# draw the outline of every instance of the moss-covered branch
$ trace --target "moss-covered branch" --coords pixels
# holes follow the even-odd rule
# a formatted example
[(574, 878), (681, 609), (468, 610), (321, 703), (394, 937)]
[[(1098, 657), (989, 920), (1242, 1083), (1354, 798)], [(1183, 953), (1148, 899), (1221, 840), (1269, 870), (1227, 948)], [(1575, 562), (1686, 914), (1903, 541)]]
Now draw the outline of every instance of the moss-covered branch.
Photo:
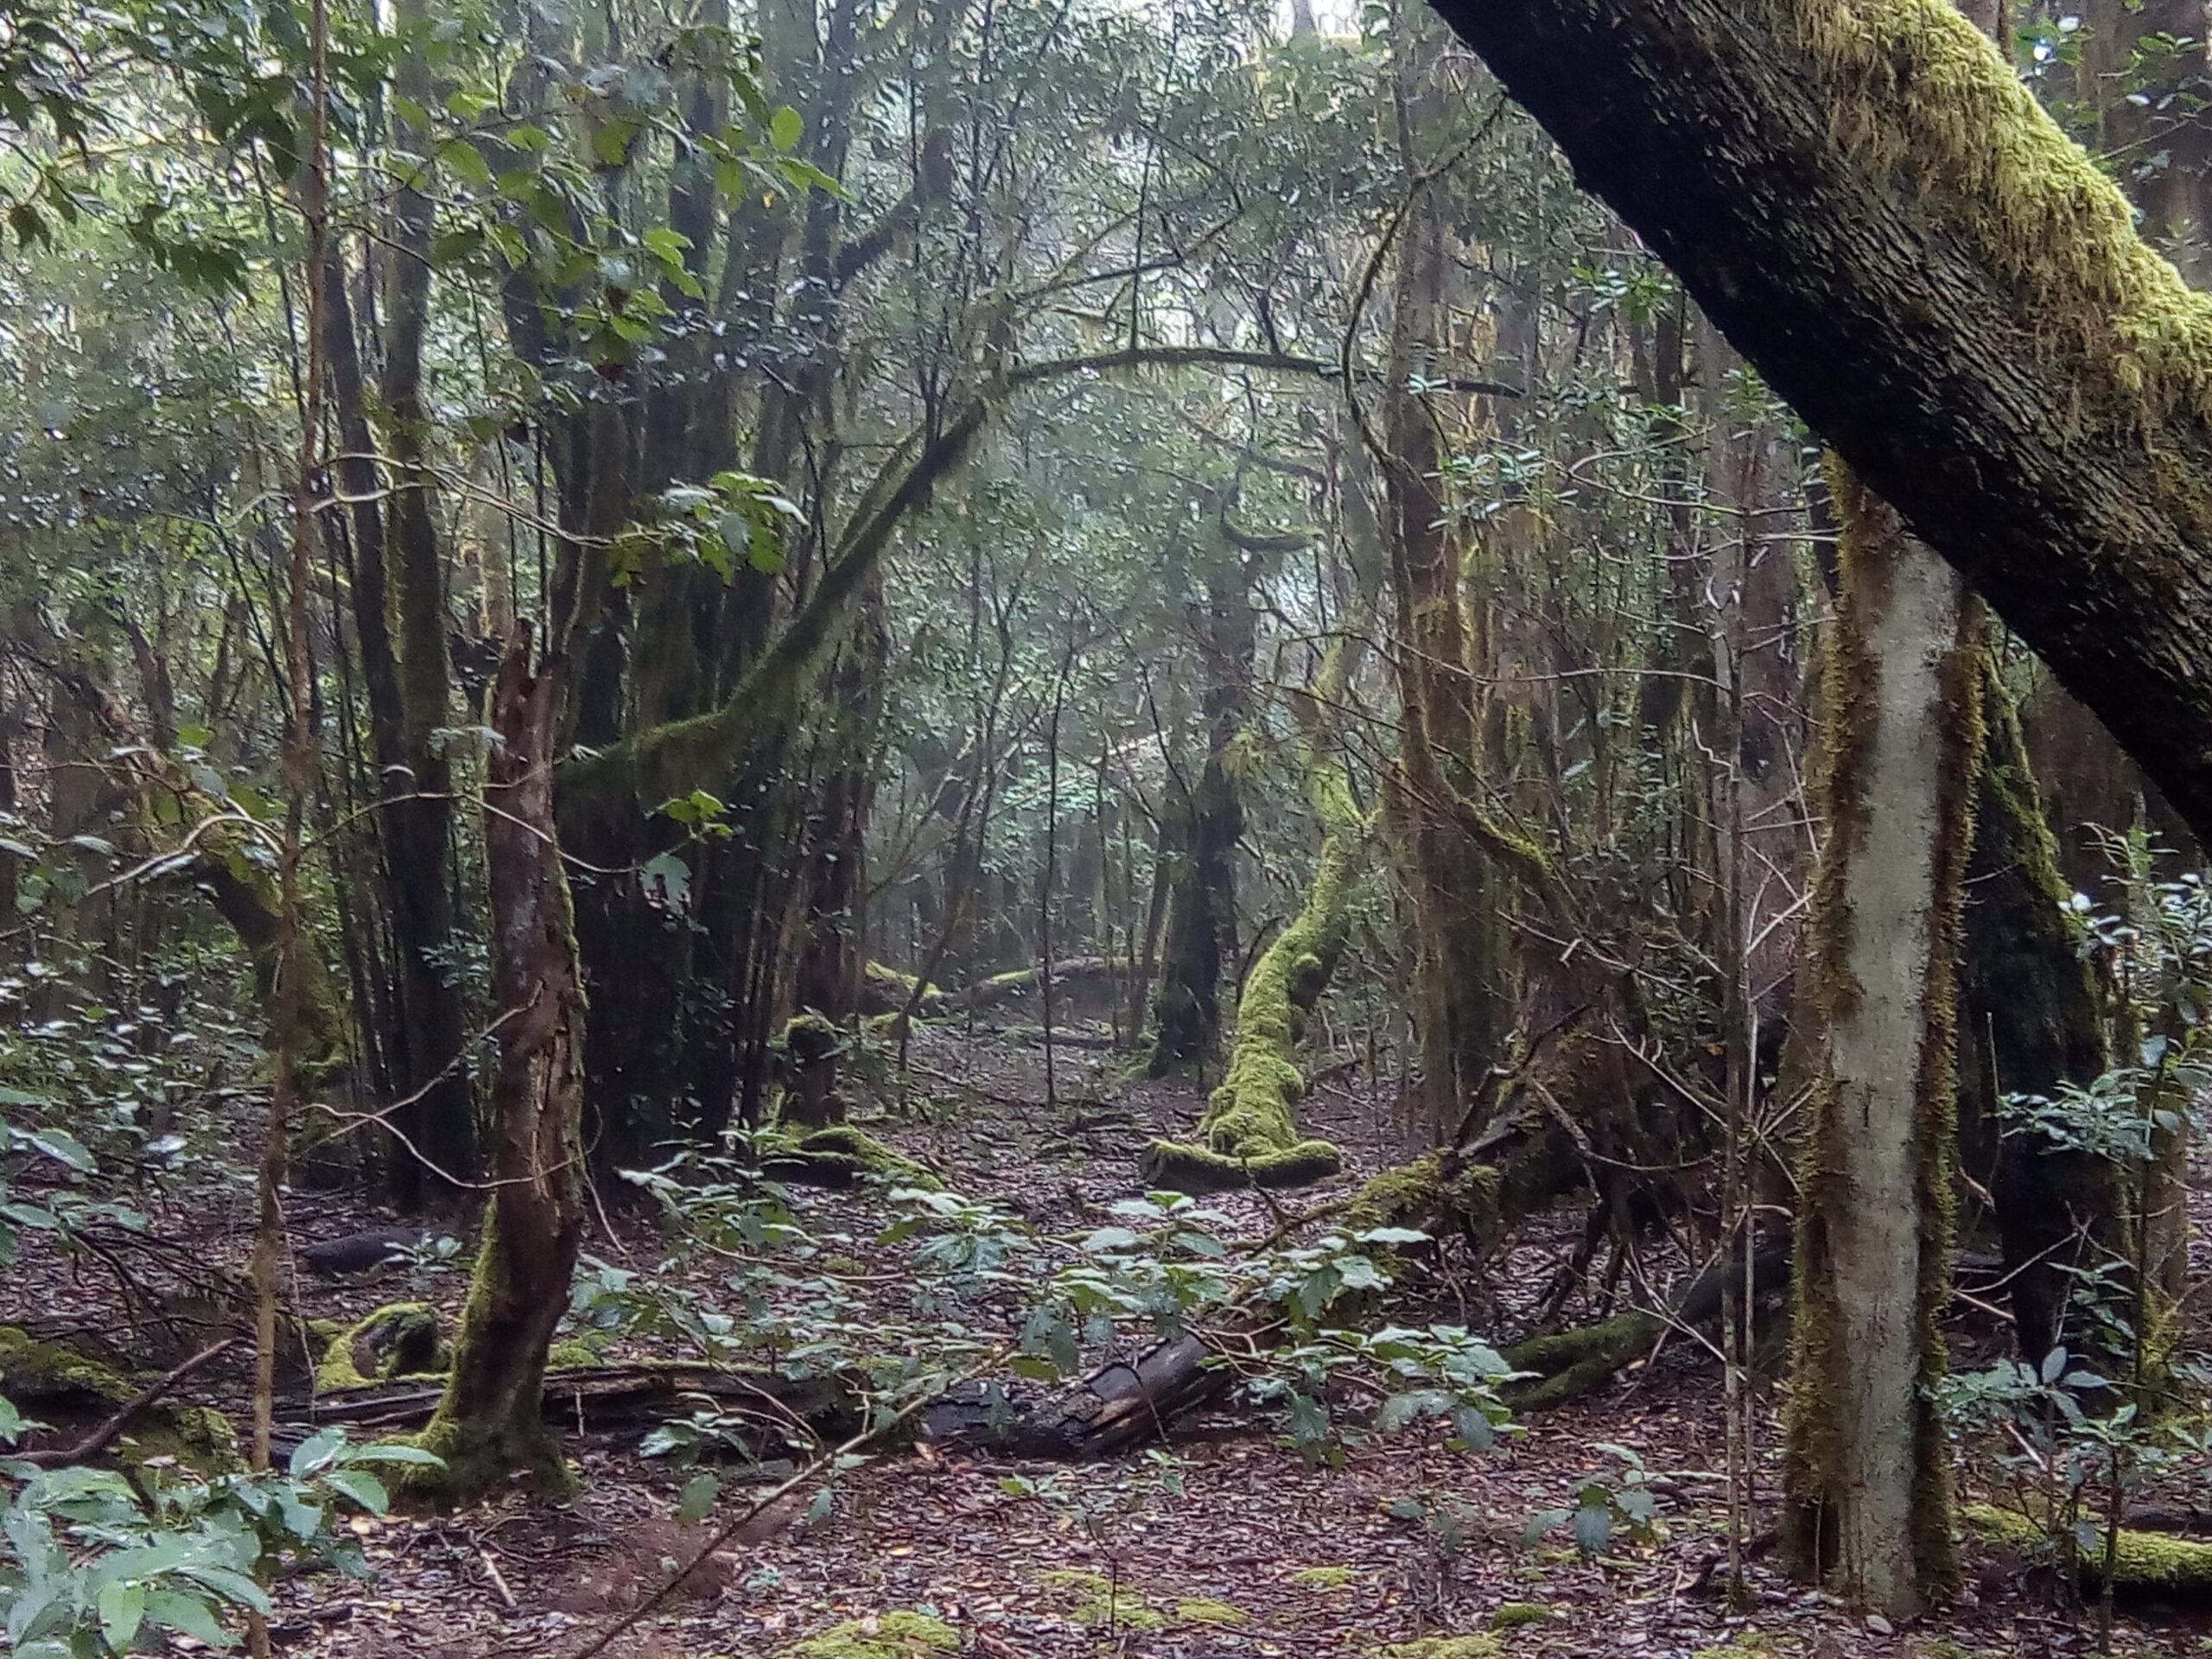
[(2023, 88), (2009, 58), (1942, 0), (1439, 0), (1439, 11), (1560, 143), (1578, 176), (1636, 228), (1764, 378), (1936, 550), (1953, 563), (2109, 728), (2201, 834), (2212, 823), (2212, 304), (2139, 239), (2122, 193)]
[(720, 706), (693, 716), (658, 725), (568, 766), (562, 775), (561, 809), (563, 830), (588, 845), (589, 828), (661, 802), (721, 776), (753, 734), (774, 728), (807, 684), (807, 675), (905, 521), (928, 505), (937, 486), (963, 466), (984, 429), (1016, 394), (1039, 385), (1158, 368), (1231, 367), (1334, 378), (1339, 365), (1319, 359), (1201, 346), (1149, 346), (1056, 359), (1008, 369), (976, 391), (951, 421), (925, 443), (912, 438), (899, 447), (864, 494), (812, 592), (779, 638)]

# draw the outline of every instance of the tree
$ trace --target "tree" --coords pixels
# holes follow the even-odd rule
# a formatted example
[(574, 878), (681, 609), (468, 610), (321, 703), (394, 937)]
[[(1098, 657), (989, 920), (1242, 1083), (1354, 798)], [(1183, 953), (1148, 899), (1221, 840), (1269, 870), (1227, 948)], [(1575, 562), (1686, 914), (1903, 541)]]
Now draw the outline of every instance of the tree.
[(1948, 1445), (1928, 1389), (1944, 1371), (1939, 1321), (1949, 1295), (1959, 933), (1979, 731), (1979, 607), (1882, 503), (1838, 469), (1840, 616), (1827, 656), (1827, 721), (1816, 786), (1827, 826), (1811, 919), (1805, 1004), (1821, 1060), (1802, 1150), (1789, 1426), (1787, 1532), (1795, 1558), (1808, 1576), (1832, 1577), (1853, 1604), (1898, 1618), (1916, 1611), (1955, 1577)]
[(2212, 819), (2212, 598), (2200, 573), (2212, 548), (2212, 305), (2137, 238), (2126, 200), (2036, 103), (1996, 48), (1941, 0), (1878, 0), (1846, 8), (1800, 0), (1444, 0), (1438, 9), (1562, 146), (1580, 177), (1645, 238), (1758, 371), (2101, 718), (2200, 836)]

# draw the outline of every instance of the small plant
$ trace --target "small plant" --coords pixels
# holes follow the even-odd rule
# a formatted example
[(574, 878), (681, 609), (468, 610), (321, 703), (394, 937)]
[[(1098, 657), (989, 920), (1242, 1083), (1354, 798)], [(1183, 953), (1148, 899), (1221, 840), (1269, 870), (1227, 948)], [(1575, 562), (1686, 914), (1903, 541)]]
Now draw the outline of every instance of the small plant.
[(1656, 1541), (1659, 1535), (1655, 1495), (1650, 1489), (1649, 1474), (1638, 1453), (1616, 1443), (1597, 1443), (1593, 1449), (1609, 1454), (1622, 1465), (1618, 1473), (1586, 1479), (1576, 1491), (1573, 1507), (1543, 1510), (1531, 1516), (1523, 1529), (1522, 1543), (1528, 1548), (1560, 1526), (1569, 1527), (1576, 1551), (1587, 1560), (1605, 1553), (1618, 1535), (1639, 1544)]
[[(19, 1659), (99, 1659), (137, 1650), (149, 1632), (168, 1630), (217, 1649), (234, 1644), (224, 1620), (237, 1611), (268, 1611), (265, 1582), (290, 1562), (328, 1565), (357, 1577), (367, 1573), (357, 1539), (334, 1521), (346, 1507), (380, 1516), (389, 1508), (389, 1492), (374, 1470), (378, 1465), (438, 1465), (438, 1459), (415, 1447), (394, 1445), (352, 1446), (340, 1428), (319, 1432), (294, 1452), (284, 1471), (206, 1479), (151, 1465), (144, 1493), (114, 1471), (82, 1467), (42, 1470), (19, 1460), (0, 1459), (0, 1478), (15, 1484), (0, 1515), (0, 1599), (6, 1639)], [(29, 1427), (9, 1402), (0, 1399), (0, 1440), (12, 1445)]]

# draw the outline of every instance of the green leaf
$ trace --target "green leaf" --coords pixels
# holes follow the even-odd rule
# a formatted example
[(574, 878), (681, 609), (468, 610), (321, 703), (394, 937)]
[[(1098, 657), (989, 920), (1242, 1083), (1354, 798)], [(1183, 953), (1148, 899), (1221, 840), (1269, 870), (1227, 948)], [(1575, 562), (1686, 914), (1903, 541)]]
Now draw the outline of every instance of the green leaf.
[(626, 161), (631, 142), (636, 130), (634, 123), (619, 119), (607, 122), (594, 130), (591, 139), (591, 148), (595, 159), (604, 166), (610, 168), (620, 167)]
[(1373, 1426), (1378, 1433), (1391, 1433), (1404, 1428), (1421, 1416), (1431, 1400), (1426, 1391), (1404, 1391), (1390, 1395), (1376, 1414)]
[(224, 1630), (206, 1596), (188, 1592), (152, 1588), (146, 1598), (145, 1615), (156, 1624), (189, 1636), (212, 1648), (224, 1648), (233, 1644), (235, 1639)]
[(1585, 1503), (1573, 1515), (1573, 1535), (1577, 1550), (1586, 1558), (1602, 1554), (1611, 1541), (1614, 1518), (1610, 1507)]
[(347, 1465), (385, 1464), (444, 1468), (444, 1459), (422, 1447), (393, 1441), (384, 1441), (347, 1449), (343, 1460)]
[(289, 1460), (289, 1471), (294, 1479), (305, 1478), (321, 1471), (330, 1465), (346, 1439), (344, 1429), (335, 1425), (319, 1430), (295, 1449)]
[(683, 1488), (677, 1513), (679, 1522), (687, 1525), (695, 1524), (702, 1520), (713, 1509), (721, 1496), (721, 1485), (719, 1477), (709, 1472), (702, 1472), (695, 1476)]
[(355, 1468), (340, 1468), (329, 1471), (324, 1478), (329, 1487), (369, 1514), (382, 1516), (390, 1509), (389, 1492), (383, 1481), (365, 1470)]
[(87, 1149), (67, 1132), (58, 1128), (42, 1128), (30, 1133), (30, 1141), (48, 1155), (80, 1173), (89, 1173), (95, 1168), (95, 1161)]
[(121, 1579), (110, 1581), (101, 1588), (96, 1602), (103, 1641), (116, 1653), (128, 1652), (142, 1624), (147, 1604), (147, 1586), (137, 1579)]
[(803, 135), (804, 123), (798, 112), (793, 107), (785, 106), (777, 109), (770, 118), (769, 133), (772, 143), (778, 150), (789, 151), (796, 147)]
[(490, 188), (493, 181), (492, 169), (481, 153), (469, 141), (455, 138), (442, 147), (439, 152), (439, 159), (451, 173), (474, 185)]

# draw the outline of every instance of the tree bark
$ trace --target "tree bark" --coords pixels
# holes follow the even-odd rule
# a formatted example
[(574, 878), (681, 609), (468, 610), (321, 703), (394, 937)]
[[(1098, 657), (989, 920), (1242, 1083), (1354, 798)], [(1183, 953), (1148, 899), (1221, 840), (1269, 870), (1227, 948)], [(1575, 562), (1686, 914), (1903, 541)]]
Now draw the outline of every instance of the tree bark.
[(1438, 9), (1560, 143), (1580, 177), (1638, 231), (1764, 378), (1926, 541), (1956, 566), (2135, 757), (2201, 836), (2212, 830), (2212, 306), (2136, 237), (2126, 200), (2021, 88), (2008, 60), (1937, 0), (1441, 0)]
[(1954, 1578), (1948, 1449), (1925, 1386), (1944, 1370), (1938, 1319), (1946, 1302), (1955, 1139), (1955, 969), (1977, 721), (1979, 612), (1952, 573), (1912, 541), (1893, 513), (1839, 467), (1839, 619), (1827, 655), (1828, 709), (1819, 791), (1827, 826), (1810, 923), (1810, 1003), (1821, 1063), (1802, 1151), (1786, 1477), (1785, 1534), (1800, 1571), (1830, 1580), (1852, 1603), (1895, 1618), (1915, 1612)]
[(532, 673), (527, 627), (512, 639), (493, 695), (493, 723), (501, 740), (488, 760), (484, 831), (492, 920), (493, 987), (499, 1014), (498, 1066), (493, 1078), (491, 1173), (495, 1185), (455, 1342), (451, 1377), (423, 1443), (448, 1460), (442, 1486), (447, 1496), (469, 1497), (511, 1472), (524, 1471), (552, 1488), (566, 1485), (566, 1472), (541, 1410), (547, 1351), (567, 1301), (582, 1240), (584, 1200), (582, 1139), (583, 1007), (569, 893), (551, 805), (563, 671), (556, 658)]

